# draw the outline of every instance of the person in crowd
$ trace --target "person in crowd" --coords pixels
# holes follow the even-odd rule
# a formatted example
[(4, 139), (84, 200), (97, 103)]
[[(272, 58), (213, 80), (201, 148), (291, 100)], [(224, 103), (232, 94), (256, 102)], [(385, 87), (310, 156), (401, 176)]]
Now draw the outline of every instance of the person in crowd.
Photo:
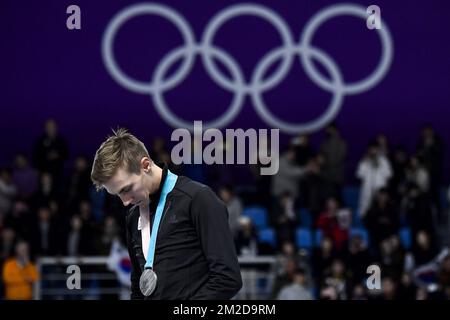
[(4, 168), (0, 168), (0, 215), (5, 215), (10, 212), (14, 198), (17, 193), (17, 188), (14, 184), (12, 178), (11, 170)]
[(356, 284), (353, 288), (351, 296), (351, 300), (368, 300), (367, 293), (365, 287), (361, 284)]
[(32, 293), (34, 283), (39, 280), (39, 275), (36, 266), (30, 261), (29, 248), (28, 243), (24, 241), (19, 241), (15, 247), (15, 256), (6, 260), (3, 267), (3, 278), (5, 289), (5, 298), (8, 300), (31, 300), (33, 297)]
[(377, 263), (383, 271), (383, 275), (392, 278), (396, 282), (400, 281), (403, 270), (405, 263), (405, 258), (406, 254), (404, 250), (401, 245), (398, 235), (391, 235), (390, 237), (383, 239), (379, 245), (379, 263)]
[(280, 300), (311, 300), (313, 299), (310, 288), (307, 284), (307, 280), (305, 272), (302, 268), (297, 268), (295, 272), (293, 277), (293, 281), (288, 285), (283, 287), (279, 293), (277, 299)]
[(326, 200), (330, 197), (334, 197), (339, 198), (339, 196), (328, 179), (322, 172), (323, 158), (320, 154), (315, 157), (310, 159), (306, 168), (307, 172), (301, 180), (301, 199), (300, 197), (301, 206), (307, 208), (312, 215), (313, 221), (316, 221), (319, 215), (325, 208)]
[(326, 129), (326, 137), (320, 146), (320, 152), (324, 158), (324, 163), (323, 170), (324, 174), (328, 179), (336, 188), (338, 194), (345, 182), (345, 162), (347, 155), (347, 143), (341, 135), (336, 123), (329, 124)]
[(91, 255), (93, 247), (93, 235), (91, 232), (90, 228), (85, 225), (82, 218), (78, 215), (73, 215), (70, 221), (70, 228), (67, 234), (65, 255), (74, 257), (86, 255)]
[(69, 153), (68, 145), (65, 138), (60, 135), (58, 131), (58, 125), (54, 119), (48, 119), (45, 123), (44, 132), (38, 139), (35, 144), (33, 150), (33, 161), (36, 168), (41, 172), (47, 172), (50, 174), (58, 188), (60, 188), (62, 184), (62, 178), (65, 161), (67, 160)]
[(5, 226), (13, 229), (18, 238), (29, 239), (32, 225), (32, 219), (29, 206), (25, 201), (18, 199), (13, 203), (12, 211), (9, 214), (5, 216), (4, 221)]
[(308, 163), (310, 159), (314, 157), (315, 152), (313, 147), (311, 146), (309, 137), (310, 136), (302, 134), (297, 135), (299, 136), (294, 137), (291, 141), (291, 145), (293, 146), (295, 153), (295, 159), (297, 166), (302, 167), (304, 167)]
[(56, 255), (60, 253), (59, 247), (61, 244), (58, 237), (60, 231), (57, 224), (55, 219), (52, 216), (50, 208), (43, 206), (38, 209), (37, 213), (37, 217), (33, 223), (33, 226), (31, 230), (31, 250), (33, 255), (42, 256), (52, 256)]
[(359, 214), (363, 217), (365, 216), (372, 202), (373, 197), (379, 189), (386, 187), (392, 175), (392, 170), (389, 161), (380, 151), (376, 143), (370, 143), (365, 156), (358, 165), (356, 175), (361, 181), (361, 190), (359, 202)]
[(404, 272), (402, 275), (401, 280), (398, 287), (398, 294), (397, 298), (403, 300), (415, 300), (417, 289), (417, 285), (415, 285), (411, 276), (409, 273)]
[(294, 242), (295, 236), (295, 230), (297, 226), (298, 222), (295, 205), (295, 199), (288, 191), (282, 195), (280, 197), (275, 210), (276, 210), (272, 215), (272, 220), (277, 232), (277, 243), (290, 242)]
[(408, 155), (405, 147), (401, 145), (397, 145), (393, 150), (392, 161), (392, 176), (389, 181), (389, 185), (388, 190), (389, 188), (391, 194), (394, 201), (399, 202), (405, 193), (404, 189), (406, 182), (406, 170), (408, 166)]
[(335, 260), (340, 257), (334, 248), (332, 239), (326, 237), (322, 237), (319, 248), (314, 248), (311, 261), (312, 263), (312, 274), (315, 284), (315, 286), (319, 288), (324, 281), (325, 273), (327, 269), (331, 264)]
[(67, 190), (67, 198), (66, 200), (68, 208), (76, 208), (80, 205), (81, 201), (90, 200), (90, 192), (92, 185), (90, 178), (90, 164), (85, 156), (80, 155), (75, 158), (72, 172), (69, 178)]
[(32, 195), (37, 191), (38, 185), (38, 180), (39, 176), (37, 170), (31, 167), (27, 158), (24, 153), (18, 153), (15, 157), (14, 164), (14, 168), (12, 173), (12, 177), (13, 183), (17, 188), (17, 196), (22, 199), (29, 200)]
[(322, 213), (320, 215), (316, 222), (317, 228), (321, 230), (323, 235), (332, 239), (335, 247), (338, 252), (344, 250), (347, 246), (349, 236), (348, 234), (350, 211), (341, 208), (337, 199), (333, 197), (327, 199), (325, 211)]
[(301, 177), (305, 175), (306, 171), (304, 167), (298, 166), (295, 161), (295, 148), (290, 147), (285, 153), (281, 155), (279, 162), (279, 169), (278, 173), (272, 176), (271, 195), (275, 199), (279, 198), (282, 194), (288, 193), (292, 195), (296, 200), (300, 194), (298, 189)]
[(388, 159), (391, 159), (390, 148), (389, 140), (385, 134), (381, 133), (376, 136), (375, 141), (381, 155)]
[(282, 271), (278, 272), (272, 286), (271, 299), (276, 299), (279, 294), (281, 289), (293, 282), (294, 277), (295, 273), (299, 266), (296, 259), (285, 259), (282, 264)]
[(239, 226), (239, 219), (241, 216), (243, 209), (243, 205), (241, 200), (235, 193), (231, 185), (222, 185), (218, 191), (219, 198), (226, 204), (228, 212), (228, 220), (230, 229), (234, 238), (236, 237)]
[(383, 300), (396, 300), (397, 298), (397, 286), (395, 280), (390, 277), (384, 277), (382, 280), (381, 285), (382, 291), (380, 299)]
[(420, 139), (417, 145), (417, 155), (422, 159), (423, 165), (428, 172), (429, 178), (429, 190), (433, 206), (435, 206), (439, 213), (441, 208), (439, 198), (439, 191), (443, 181), (444, 165), (444, 144), (442, 139), (435, 131), (431, 124), (427, 124), (422, 129)]
[(3, 265), (3, 262), (14, 254), (14, 249), (16, 241), (16, 235), (15, 230), (9, 227), (5, 227), (1, 229), (0, 236), (0, 265)]
[(412, 232), (414, 238), (420, 230), (425, 230), (429, 234), (433, 236), (435, 228), (435, 219), (429, 197), (421, 191), (419, 187), (415, 184), (408, 184), (406, 187), (406, 192), (401, 202), (400, 210), (402, 215), (404, 216)]
[(55, 200), (60, 201), (60, 194), (63, 189), (59, 189), (55, 184), (53, 176), (47, 172), (41, 172), (39, 179), (39, 183), (37, 192), (33, 195), (30, 202), (32, 209), (37, 209), (42, 206), (48, 206), (51, 200)]
[(258, 243), (257, 233), (255, 228), (250, 218), (242, 215), (239, 219), (239, 228), (235, 240), (236, 250), (238, 255), (247, 255), (254, 256), (258, 255), (259, 250)]
[(429, 176), (427, 171), (420, 161), (419, 157), (415, 156), (412, 156), (409, 161), (409, 165), (406, 171), (406, 178), (407, 182), (417, 185), (422, 193), (427, 194), (429, 190)]
[(349, 279), (355, 286), (362, 283), (367, 276), (367, 267), (372, 264), (373, 259), (368, 249), (367, 245), (364, 241), (360, 235), (356, 234), (351, 238), (349, 243), (348, 250), (345, 257), (346, 265), (348, 266), (349, 274)]
[(386, 238), (399, 232), (399, 217), (397, 207), (392, 202), (387, 188), (382, 188), (376, 192), (375, 197), (364, 219), (365, 225), (369, 231), (370, 237), (376, 245)]
[(110, 254), (112, 245), (115, 240), (120, 240), (120, 229), (114, 217), (112, 216), (106, 216), (104, 219), (102, 228), (101, 229), (101, 235), (96, 238), (96, 250), (99, 255), (105, 256)]
[(435, 258), (438, 253), (437, 248), (433, 241), (430, 237), (428, 232), (424, 230), (419, 230), (416, 235), (414, 243), (413, 244), (412, 251), (414, 259), (415, 266), (418, 267), (425, 264), (431, 262)]
[(322, 285), (322, 287), (332, 287), (336, 289), (337, 296), (339, 300), (347, 300), (348, 280), (348, 271), (344, 263), (341, 259), (335, 259), (331, 264), (326, 270)]

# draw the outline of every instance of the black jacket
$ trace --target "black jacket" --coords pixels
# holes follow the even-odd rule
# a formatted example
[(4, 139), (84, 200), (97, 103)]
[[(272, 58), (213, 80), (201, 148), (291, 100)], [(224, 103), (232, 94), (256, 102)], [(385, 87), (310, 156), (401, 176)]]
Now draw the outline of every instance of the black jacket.
[[(131, 280), (132, 284), (131, 299), (230, 299), (240, 290), (242, 283), (237, 257), (228, 223), (228, 213), (225, 205), (210, 188), (183, 176), (179, 176), (174, 188), (167, 197), (157, 238), (153, 269), (158, 277), (156, 289), (150, 297), (144, 297), (141, 293), (139, 287), (139, 280), (145, 264), (145, 260), (142, 249), (141, 231), (137, 229), (140, 213), (138, 207), (131, 208), (126, 220), (127, 243), (132, 265)], [(150, 211), (152, 225), (162, 186), (167, 175), (167, 167), (165, 165), (159, 190), (151, 196)]]

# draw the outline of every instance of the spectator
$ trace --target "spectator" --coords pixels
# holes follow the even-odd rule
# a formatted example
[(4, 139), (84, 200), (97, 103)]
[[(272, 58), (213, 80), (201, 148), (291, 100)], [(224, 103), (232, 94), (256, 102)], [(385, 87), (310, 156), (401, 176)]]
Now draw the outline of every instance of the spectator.
[(277, 273), (280, 274), (284, 271), (284, 267), (288, 261), (294, 261), (297, 267), (302, 266), (300, 267), (304, 268), (306, 271), (308, 267), (308, 262), (304, 261), (305, 260), (301, 258), (303, 257), (297, 253), (295, 247), (294, 243), (286, 241), (281, 244), (281, 252), (282, 253), (277, 256), (278, 265), (277, 269), (278, 269)]
[(277, 300), (312, 300), (313, 298), (311, 294), (311, 289), (307, 286), (306, 281), (305, 271), (299, 267), (294, 273), (294, 277), (292, 283), (282, 288), (278, 296)]
[(272, 299), (276, 299), (279, 295), (281, 289), (293, 282), (294, 276), (296, 271), (298, 267), (297, 263), (295, 259), (286, 259), (283, 264), (283, 267), (282, 272), (278, 273), (274, 281), (272, 289), (271, 297)]
[(348, 248), (348, 252), (346, 256), (346, 264), (349, 270), (349, 276), (351, 283), (356, 285), (363, 283), (363, 281), (367, 276), (367, 267), (372, 263), (372, 258), (366, 245), (360, 235), (356, 235), (351, 238)]
[(272, 179), (272, 183), (271, 192), (273, 198), (278, 198), (285, 193), (289, 193), (297, 200), (299, 193), (298, 188), (300, 179), (305, 173), (305, 169), (298, 166), (295, 162), (295, 151), (293, 148), (289, 148), (280, 158), (279, 163), (279, 170), (277, 174), (273, 175)]
[(336, 125), (337, 124), (330, 124), (326, 129), (326, 138), (322, 143), (320, 147), (320, 151), (324, 158), (324, 165), (323, 169), (324, 175), (328, 178), (331, 183), (335, 185), (339, 193), (345, 181), (345, 161), (347, 154), (347, 144), (345, 140), (341, 137), (340, 132)]
[(322, 286), (321, 285), (324, 281), (325, 271), (338, 256), (334, 247), (332, 239), (325, 237), (323, 237), (320, 244), (320, 247), (313, 250), (312, 259), (312, 265), (313, 277), (317, 288)]
[(321, 287), (332, 287), (336, 290), (337, 298), (340, 300), (346, 300), (347, 298), (348, 280), (346, 267), (342, 260), (337, 259), (332, 262), (330, 267), (326, 270), (324, 280)]
[(414, 184), (409, 184), (406, 189), (406, 196), (402, 199), (401, 208), (402, 213), (405, 217), (412, 231), (413, 237), (415, 237), (419, 230), (425, 230), (430, 234), (434, 234), (434, 221), (432, 208), (428, 197), (422, 192), (420, 190), (418, 186)]
[(33, 209), (37, 209), (42, 206), (48, 206), (50, 201), (59, 199), (57, 191), (58, 190), (54, 183), (53, 177), (47, 172), (44, 172), (40, 175), (38, 191), (33, 196), (31, 200), (31, 204)]
[(278, 161), (278, 152), (273, 156), (271, 147), (272, 139), (268, 139), (266, 136), (262, 136), (259, 141), (257, 150), (256, 150), (249, 155), (250, 163), (256, 163), (249, 165), (249, 170), (251, 174), (254, 191), (255, 202), (270, 208), (273, 204), (273, 199), (271, 199), (271, 193), (273, 180), (273, 176), (269, 175), (262, 175), (261, 170), (265, 168), (269, 168), (274, 165), (272, 164), (274, 161)]
[(4, 169), (0, 169), (0, 215), (6, 215), (11, 209), (12, 204), (13, 200), (17, 193), (17, 189), (12, 180), (11, 171), (8, 169), (2, 168)]
[(366, 300), (368, 299), (365, 288), (362, 284), (356, 284), (353, 288), (351, 298), (351, 300)]
[(11, 228), (7, 227), (5, 228), (4, 228), (0, 234), (0, 265), (3, 265), (3, 263), (6, 259), (10, 258), (13, 254), (15, 243), (16, 234), (14, 230)]
[(228, 212), (228, 218), (230, 229), (234, 237), (236, 237), (239, 225), (239, 219), (242, 213), (243, 209), (242, 201), (234, 192), (230, 185), (222, 185), (219, 189), (218, 194), (220, 199), (226, 204)]
[(416, 300), (429, 300), (428, 295), (428, 293), (426, 289), (427, 288), (423, 288), (419, 287), (416, 292), (415, 299)]
[(59, 253), (58, 247), (60, 244), (58, 237), (58, 229), (54, 219), (52, 218), (50, 209), (47, 207), (39, 207), (37, 215), (37, 221), (33, 223), (31, 239), (32, 252), (37, 255), (44, 256), (51, 256), (55, 255)]
[(334, 246), (337, 251), (341, 251), (347, 246), (348, 238), (348, 230), (349, 224), (348, 222), (350, 214), (349, 210), (340, 209), (339, 204), (336, 198), (331, 197), (327, 199), (326, 205), (326, 209), (319, 217), (316, 223), (317, 228), (321, 230), (323, 235), (333, 240)]
[(398, 299), (405, 300), (413, 300), (415, 299), (417, 290), (417, 286), (413, 283), (411, 276), (409, 273), (403, 273), (400, 284), (398, 288)]
[(5, 298), (8, 300), (32, 300), (32, 286), (39, 279), (39, 275), (35, 265), (30, 260), (28, 244), (24, 240), (17, 243), (15, 250), (15, 257), (8, 259), (5, 263), (3, 269), (3, 278), (5, 289)]
[(92, 251), (92, 242), (93, 234), (90, 233), (91, 230), (84, 225), (81, 217), (75, 214), (70, 221), (70, 229), (67, 235), (67, 239), (65, 243), (67, 244), (66, 255), (71, 256), (75, 256), (90, 255)]
[(38, 174), (36, 170), (29, 165), (28, 160), (24, 154), (20, 153), (15, 156), (15, 166), (12, 175), (12, 177), (14, 184), (17, 188), (17, 196), (26, 200), (30, 199), (31, 196), (37, 191), (38, 185)]
[(340, 298), (338, 294), (337, 289), (333, 286), (329, 285), (331, 286), (324, 286), (321, 288), (320, 295), (320, 300), (339, 300)]
[(243, 216), (239, 218), (239, 227), (235, 241), (237, 254), (240, 255), (247, 255), (254, 256), (258, 255), (258, 242), (256, 230), (254, 227), (250, 218)]
[(427, 170), (423, 167), (421, 162), (417, 156), (410, 157), (409, 167), (407, 168), (406, 175), (407, 181), (414, 184), (418, 186), (421, 192), (425, 194), (429, 191), (429, 178)]
[(368, 211), (364, 220), (372, 241), (377, 245), (386, 238), (398, 232), (399, 228), (399, 219), (396, 207), (391, 201), (388, 190), (384, 188), (378, 190), (373, 200), (373, 204)]
[(314, 155), (314, 149), (311, 147), (309, 137), (308, 135), (303, 135), (301, 134), (291, 140), (291, 145), (293, 146), (295, 154), (294, 158), (297, 166), (302, 167), (304, 167)]
[(357, 177), (361, 180), (362, 184), (359, 205), (359, 214), (363, 217), (365, 216), (375, 194), (380, 189), (387, 186), (389, 179), (392, 175), (390, 164), (388, 160), (379, 150), (377, 144), (371, 143), (363, 160), (359, 163), (357, 171)]
[(69, 179), (67, 197), (67, 202), (68, 208), (76, 208), (80, 205), (81, 201), (90, 199), (90, 191), (92, 184), (90, 177), (90, 166), (88, 160), (83, 156), (78, 156), (74, 162), (74, 166), (73, 171)]
[(384, 277), (382, 280), (382, 285), (381, 283), (382, 288), (382, 292), (381, 299), (384, 300), (395, 300), (397, 297), (397, 287), (394, 280), (392, 278), (388, 277)]
[(105, 256), (110, 254), (112, 244), (115, 240), (120, 238), (120, 231), (116, 221), (113, 216), (108, 216), (104, 219), (102, 231), (101, 236), (96, 239), (97, 241), (96, 246), (98, 254)]
[(276, 226), (278, 243), (289, 242), (295, 242), (295, 231), (298, 221), (297, 222), (296, 212), (294, 204), (294, 197), (289, 193), (287, 192), (280, 196), (278, 205), (275, 214), (273, 214), (274, 225)]
[(393, 175), (389, 182), (389, 188), (391, 192), (393, 200), (397, 201), (399, 202), (401, 197), (405, 194), (403, 189), (406, 182), (406, 169), (408, 165), (408, 157), (405, 148), (402, 146), (397, 146), (394, 150), (393, 154), (392, 165), (392, 169)]
[(427, 263), (434, 259), (438, 253), (435, 246), (433, 245), (429, 235), (427, 231), (423, 230), (416, 233), (415, 241), (412, 248), (412, 252), (414, 257), (415, 266), (418, 267)]
[(153, 160), (157, 163), (162, 162), (166, 159), (164, 155), (169, 153), (168, 152), (166, 146), (166, 142), (164, 138), (162, 137), (155, 137), (152, 142), (151, 153), (150, 155)]
[(318, 156), (311, 159), (307, 166), (307, 172), (301, 180), (301, 206), (307, 208), (311, 213), (313, 217), (313, 221), (316, 221), (319, 215), (325, 208), (324, 204), (328, 198), (333, 196), (337, 197), (330, 182), (324, 175), (321, 168), (322, 157)]
[(379, 245), (380, 249), (380, 267), (383, 271), (383, 275), (391, 278), (396, 282), (400, 281), (403, 272), (403, 268), (405, 264), (405, 253), (402, 247), (401, 247), (399, 239), (397, 235), (393, 235), (381, 241)]
[(380, 153), (382, 155), (387, 159), (390, 159), (390, 148), (388, 139), (386, 135), (382, 133), (381, 133), (379, 134), (378, 134), (375, 140)]
[(449, 254), (442, 260), (438, 274), (438, 281), (440, 285), (441, 286), (445, 288), (450, 288), (450, 254)]
[(97, 229), (97, 225), (93, 217), (92, 212), (92, 207), (90, 202), (86, 200), (84, 200), (80, 202), (79, 207), (78, 214), (81, 218), (85, 227), (88, 228), (90, 232), (93, 232)]
[(30, 233), (30, 229), (32, 225), (30, 218), (30, 213), (28, 205), (24, 200), (18, 200), (14, 202), (12, 210), (5, 218), (4, 223), (6, 227), (12, 228), (17, 236), (24, 239), (29, 239)]
[(442, 183), (444, 158), (444, 145), (442, 140), (439, 135), (438, 136), (431, 125), (425, 125), (421, 132), (421, 137), (417, 147), (417, 154), (423, 161), (424, 166), (428, 172), (429, 176), (429, 184), (430, 192), (433, 204), (439, 211), (440, 207), (439, 194), (439, 189)]
[(64, 164), (68, 156), (68, 146), (66, 140), (58, 134), (58, 124), (52, 119), (50, 119), (45, 122), (44, 132), (40, 138), (35, 143), (33, 151), (33, 158), (36, 168), (41, 172), (45, 171), (49, 173), (58, 187), (60, 187)]

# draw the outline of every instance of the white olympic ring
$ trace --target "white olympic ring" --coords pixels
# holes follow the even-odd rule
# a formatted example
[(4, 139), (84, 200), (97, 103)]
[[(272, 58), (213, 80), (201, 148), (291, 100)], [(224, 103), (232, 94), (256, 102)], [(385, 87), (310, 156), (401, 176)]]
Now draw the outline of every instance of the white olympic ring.
[[(386, 23), (382, 22), (382, 29), (377, 29), (382, 45), (382, 57), (376, 68), (368, 77), (353, 83), (344, 83), (342, 73), (333, 59), (325, 52), (311, 45), (312, 39), (317, 29), (327, 20), (340, 15), (349, 15), (366, 19), (367, 15), (365, 7), (353, 4), (336, 4), (321, 10), (308, 21), (298, 43), (295, 43), (289, 28), (284, 20), (270, 8), (257, 4), (236, 4), (224, 9), (214, 16), (207, 25), (200, 43), (196, 42), (194, 33), (186, 20), (172, 8), (156, 3), (144, 3), (130, 6), (117, 13), (109, 23), (103, 36), (102, 45), (102, 56), (107, 70), (118, 83), (130, 91), (142, 94), (150, 94), (157, 111), (164, 120), (173, 127), (183, 127), (193, 131), (193, 124), (182, 119), (170, 111), (164, 99), (163, 93), (180, 84), (187, 76), (193, 67), (196, 55), (201, 55), (203, 64), (208, 75), (222, 88), (235, 94), (227, 111), (214, 120), (203, 124), (203, 128), (223, 128), (234, 120), (242, 108), (246, 95), (250, 96), (257, 114), (269, 125), (290, 134), (310, 133), (323, 127), (334, 119), (340, 110), (345, 95), (359, 94), (370, 89), (382, 80), (388, 71), (392, 62), (393, 52), (392, 38)], [(142, 14), (150, 14), (162, 16), (172, 22), (180, 32), (184, 41), (184, 45), (171, 50), (161, 60), (155, 70), (150, 83), (132, 79), (120, 69), (114, 58), (113, 51), (113, 44), (116, 33), (125, 22), (134, 17)], [(292, 124), (278, 118), (269, 111), (263, 100), (262, 94), (278, 85), (287, 75), (292, 65), (295, 55), (299, 56), (301, 64), (312, 81), (322, 89), (333, 94), (330, 104), (325, 112), (315, 120), (301, 124)], [(273, 25), (281, 38), (282, 45), (271, 50), (263, 56), (256, 66), (249, 83), (245, 83), (245, 78), (241, 68), (231, 55), (222, 49), (213, 45), (213, 40), (218, 29), (229, 20), (242, 15), (249, 15), (261, 18)], [(314, 59), (323, 64), (332, 79), (327, 79), (317, 71), (312, 61)], [(232, 79), (224, 75), (216, 65), (214, 59), (219, 60), (230, 72)], [(280, 66), (269, 77), (264, 78), (265, 72), (281, 58)], [(178, 70), (166, 79), (167, 72), (179, 59), (183, 60)]]

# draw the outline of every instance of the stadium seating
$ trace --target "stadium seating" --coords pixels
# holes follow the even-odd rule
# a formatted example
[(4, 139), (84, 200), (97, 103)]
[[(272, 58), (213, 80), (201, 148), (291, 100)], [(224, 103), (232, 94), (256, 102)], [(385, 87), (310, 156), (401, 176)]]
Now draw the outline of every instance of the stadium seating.
[(259, 206), (251, 206), (253, 207), (248, 207), (244, 208), (243, 212), (243, 216), (245, 216), (249, 217), (252, 221), (253, 225), (259, 230), (263, 228), (267, 227), (268, 221), (268, 212), (266, 208)]

